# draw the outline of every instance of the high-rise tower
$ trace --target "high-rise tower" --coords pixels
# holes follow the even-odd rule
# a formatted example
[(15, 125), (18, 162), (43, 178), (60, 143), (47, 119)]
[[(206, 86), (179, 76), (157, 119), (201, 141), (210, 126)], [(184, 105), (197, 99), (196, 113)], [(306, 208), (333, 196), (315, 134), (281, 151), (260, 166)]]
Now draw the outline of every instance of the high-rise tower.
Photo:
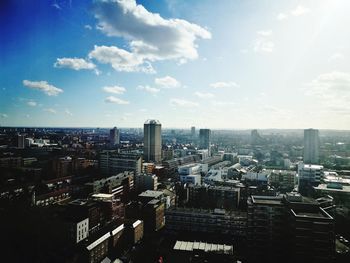
[(305, 129), (304, 132), (304, 163), (309, 164), (318, 164), (319, 162), (319, 133), (317, 129)]
[(120, 141), (120, 133), (118, 129), (116, 128), (118, 127), (114, 127), (114, 128), (110, 130), (110, 144), (114, 146), (115, 145), (119, 145)]
[(161, 123), (157, 120), (147, 120), (144, 124), (144, 161), (148, 162), (152, 161), (156, 162), (160, 162), (161, 160), (161, 148), (162, 144), (161, 135)]
[(200, 129), (199, 132), (199, 147), (202, 149), (208, 149), (210, 155), (211, 136), (211, 130), (209, 129)]

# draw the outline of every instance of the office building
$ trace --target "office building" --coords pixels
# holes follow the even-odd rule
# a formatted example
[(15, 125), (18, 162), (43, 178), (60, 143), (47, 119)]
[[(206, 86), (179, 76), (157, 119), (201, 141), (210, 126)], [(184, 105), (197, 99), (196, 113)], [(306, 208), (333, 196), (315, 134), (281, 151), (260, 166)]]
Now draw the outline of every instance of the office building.
[(17, 137), (17, 147), (21, 149), (24, 149), (25, 145), (25, 136), (23, 135), (18, 134)]
[(279, 262), (278, 259), (282, 262), (285, 255), (286, 241), (286, 231), (287, 233), (286, 223), (287, 219), (285, 211), (285, 207), (282, 196), (255, 196), (253, 195), (248, 198), (248, 209), (247, 232), (247, 239), (249, 252), (249, 262)]
[(126, 153), (119, 153), (116, 151), (103, 151), (100, 155), (100, 162), (99, 162), (102, 173), (108, 175), (114, 175), (123, 172), (127, 171), (131, 171), (137, 174), (141, 173), (142, 165), (142, 157), (140, 154)]
[(258, 196), (252, 195), (248, 200), (248, 223), (247, 237), (249, 253), (249, 262), (334, 262), (335, 245), (334, 224), (334, 219), (322, 208), (318, 202), (313, 199), (304, 197), (297, 193), (293, 192), (285, 195), (275, 196)]
[(212, 234), (216, 235), (217, 234), (222, 235), (222, 237), (233, 237), (238, 238), (245, 237), (246, 231), (247, 214), (243, 212), (233, 211), (228, 211), (221, 209), (208, 210), (200, 209), (173, 207), (165, 211), (166, 230), (170, 232), (184, 233), (188, 232)]
[(157, 190), (158, 183), (158, 179), (156, 175), (154, 174), (137, 174), (139, 175), (135, 175), (134, 179), (135, 187), (137, 193), (140, 193), (147, 190)]
[(196, 131), (194, 126), (192, 126), (191, 129), (191, 134), (192, 138), (195, 138)]
[(207, 149), (209, 151), (209, 155), (210, 155), (211, 137), (211, 130), (209, 129), (200, 129), (199, 134), (199, 145), (200, 149)]
[(283, 170), (272, 170), (267, 172), (269, 173), (268, 179), (268, 183), (282, 191), (287, 192), (291, 191), (294, 189), (296, 182), (296, 173), (295, 171)]
[(161, 160), (162, 141), (161, 136), (161, 123), (157, 120), (147, 120), (144, 124), (144, 161), (149, 162), (153, 161), (156, 162), (160, 162)]
[(323, 166), (319, 165), (305, 164), (301, 162), (301, 163), (298, 164), (298, 190), (300, 194), (307, 196), (311, 195), (313, 191), (313, 187), (319, 185), (324, 175)]
[(319, 134), (318, 130), (314, 129), (307, 129), (305, 130), (304, 131), (304, 163), (313, 164), (318, 164), (319, 162)]
[(110, 134), (109, 139), (111, 147), (112, 146), (119, 145), (120, 143), (120, 131), (116, 128), (118, 127), (114, 127), (114, 128), (110, 130)]

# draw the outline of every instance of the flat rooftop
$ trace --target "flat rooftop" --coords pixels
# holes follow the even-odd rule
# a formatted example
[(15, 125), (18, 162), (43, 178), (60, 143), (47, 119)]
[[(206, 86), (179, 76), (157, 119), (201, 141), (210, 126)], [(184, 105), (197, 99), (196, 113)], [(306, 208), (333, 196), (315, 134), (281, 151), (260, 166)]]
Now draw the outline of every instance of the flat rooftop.
[(155, 198), (157, 198), (161, 196), (162, 194), (163, 196), (163, 192), (162, 191), (146, 190), (146, 191), (141, 193), (140, 195), (139, 193), (139, 197)]
[(221, 254), (233, 255), (233, 246), (231, 245), (219, 244), (207, 243), (203, 242), (181, 241), (176, 241), (176, 243), (173, 248), (174, 250), (183, 251), (189, 251), (200, 250), (204, 252), (210, 253)]
[(320, 184), (317, 186), (312, 187), (316, 190), (325, 191), (333, 192), (337, 192), (350, 193), (350, 185), (342, 185), (342, 189), (330, 187), (327, 187), (327, 184)]
[(254, 204), (271, 205), (281, 205), (282, 203), (283, 198), (278, 196), (260, 196), (252, 195), (251, 197), (252, 201)]
[(321, 208), (318, 208), (317, 210), (298, 208), (294, 208), (290, 210), (296, 217), (303, 218), (315, 218), (330, 219), (334, 219), (328, 213)]

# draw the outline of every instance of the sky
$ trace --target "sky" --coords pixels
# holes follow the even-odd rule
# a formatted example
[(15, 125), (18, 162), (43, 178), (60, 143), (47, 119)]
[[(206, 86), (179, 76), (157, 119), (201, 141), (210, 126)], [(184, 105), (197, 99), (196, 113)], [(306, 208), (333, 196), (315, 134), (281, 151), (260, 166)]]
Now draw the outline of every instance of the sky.
[(3, 0), (0, 5), (0, 126), (87, 127), (141, 127), (146, 119), (158, 119), (165, 128), (187, 128), (191, 127), (219, 129), (281, 128), (290, 129), (316, 128), (321, 129), (350, 129), (350, 43), (350, 1), (344, 0), (281, 1), (259, 0), (236, 1), (232, 0), (159, 0), (137, 1), (133, 0), (49, 1)]

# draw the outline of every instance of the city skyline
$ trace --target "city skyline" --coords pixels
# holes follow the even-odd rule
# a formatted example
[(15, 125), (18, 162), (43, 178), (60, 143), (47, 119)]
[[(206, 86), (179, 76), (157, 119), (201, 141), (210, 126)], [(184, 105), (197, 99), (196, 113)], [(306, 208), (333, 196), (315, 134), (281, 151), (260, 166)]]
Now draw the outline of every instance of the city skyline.
[(27, 3), (23, 1), (12, 1), (1, 5), (1, 35), (6, 36), (0, 45), (3, 69), (0, 73), (0, 126), (67, 127), (140, 127), (146, 119), (159, 119), (165, 128), (204, 127), (214, 129), (303, 129), (310, 128), (350, 130), (350, 109), (347, 102), (350, 95), (350, 67), (346, 61), (350, 53), (347, 43), (350, 36), (347, 12), (350, 3), (344, 0), (300, 1), (277, 2), (272, 6), (266, 1), (239, 2), (235, 1), (221, 1), (219, 5), (212, 1), (193, 1), (187, 2), (171, 0), (153, 2), (128, 0), (130, 1), (89, 1), (84, 3), (73, 1), (49, 1), (41, 3)]

